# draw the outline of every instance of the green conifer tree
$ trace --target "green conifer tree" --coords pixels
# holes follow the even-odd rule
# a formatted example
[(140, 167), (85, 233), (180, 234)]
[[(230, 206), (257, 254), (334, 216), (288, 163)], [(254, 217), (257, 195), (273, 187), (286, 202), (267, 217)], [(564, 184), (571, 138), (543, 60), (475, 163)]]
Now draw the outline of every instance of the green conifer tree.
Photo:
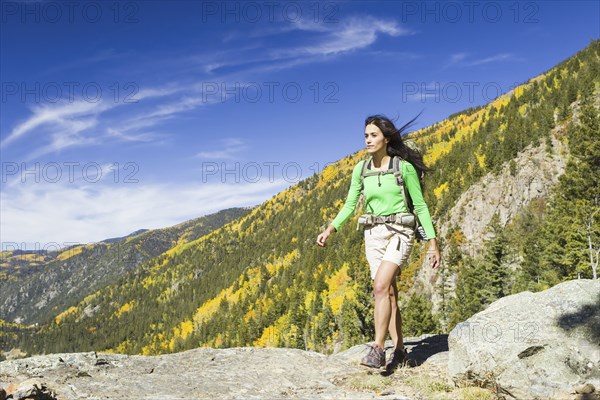
[(423, 294), (415, 295), (417, 294), (411, 296), (403, 313), (403, 334), (410, 336), (417, 336), (428, 333), (436, 333), (439, 329), (439, 325), (432, 313), (432, 304)]

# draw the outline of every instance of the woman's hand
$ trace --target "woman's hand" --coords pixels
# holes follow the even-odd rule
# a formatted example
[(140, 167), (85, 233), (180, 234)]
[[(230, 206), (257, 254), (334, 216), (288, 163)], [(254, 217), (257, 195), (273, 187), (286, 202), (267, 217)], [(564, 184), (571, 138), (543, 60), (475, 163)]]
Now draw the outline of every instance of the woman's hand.
[(325, 231), (318, 236), (317, 240), (317, 244), (322, 247), (326, 246), (326, 242), (331, 233), (335, 231), (334, 227), (330, 225)]
[(438, 247), (437, 240), (435, 238), (428, 241), (429, 245), (429, 248), (427, 252), (428, 256), (428, 259), (431, 260), (431, 267), (435, 269), (436, 268), (440, 265), (441, 259), (441, 255)]

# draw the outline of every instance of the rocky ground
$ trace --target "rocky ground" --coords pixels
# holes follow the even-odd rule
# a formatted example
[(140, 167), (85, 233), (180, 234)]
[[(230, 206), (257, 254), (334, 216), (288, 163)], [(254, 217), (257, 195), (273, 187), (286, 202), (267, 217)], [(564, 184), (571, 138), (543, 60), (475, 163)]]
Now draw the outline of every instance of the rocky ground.
[(367, 345), (360, 345), (330, 356), (296, 349), (268, 348), (239, 348), (223, 349), (199, 348), (179, 353), (156, 356), (133, 356), (103, 353), (69, 353), (30, 357), (0, 363), (0, 381), (10, 398), (15, 399), (72, 399), (186, 399), (370, 399), (379, 398), (403, 400), (408, 399), (432, 399), (494, 398), (488, 390), (476, 388), (457, 389), (447, 381), (447, 336), (440, 335), (424, 338), (407, 338), (405, 342), (414, 361), (413, 366), (400, 368), (392, 372), (381, 371), (360, 366), (359, 361), (367, 349)]
[[(458, 388), (448, 377), (448, 335), (425, 335), (418, 338), (404, 338), (405, 345), (409, 352), (410, 360), (409, 365), (390, 371), (381, 371), (363, 367), (356, 373), (350, 373), (334, 378), (333, 382), (341, 387), (365, 393), (373, 394), (382, 399), (399, 399), (428, 400), (432, 399), (447, 400), (482, 400), (499, 398), (494, 393), (493, 388), (483, 388), (470, 385), (466, 383)], [(351, 365), (357, 365), (368, 349), (367, 345), (359, 345), (337, 354), (328, 357), (343, 360)], [(392, 342), (388, 341), (386, 345), (391, 353)]]

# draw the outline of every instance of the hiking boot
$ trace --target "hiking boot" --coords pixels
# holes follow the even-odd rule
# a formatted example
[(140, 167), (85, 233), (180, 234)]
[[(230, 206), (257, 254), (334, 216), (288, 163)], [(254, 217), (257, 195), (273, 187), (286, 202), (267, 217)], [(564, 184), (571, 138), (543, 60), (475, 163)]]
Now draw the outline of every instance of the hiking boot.
[(385, 350), (380, 347), (376, 344), (372, 344), (368, 354), (361, 360), (361, 365), (363, 365), (374, 368), (379, 368), (385, 366), (385, 361), (386, 357), (385, 354)]
[(387, 362), (385, 366), (387, 370), (394, 369), (400, 366), (400, 367), (408, 365), (409, 360), (408, 355), (405, 348), (404, 350), (400, 349), (395, 349), (392, 355)]

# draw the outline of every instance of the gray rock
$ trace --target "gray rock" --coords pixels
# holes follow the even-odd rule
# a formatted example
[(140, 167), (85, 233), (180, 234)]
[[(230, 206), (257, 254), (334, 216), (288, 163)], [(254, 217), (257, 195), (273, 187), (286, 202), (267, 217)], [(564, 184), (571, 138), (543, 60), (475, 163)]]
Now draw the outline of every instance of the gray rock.
[(9, 399), (18, 400), (55, 400), (55, 394), (52, 390), (48, 388), (46, 384), (38, 378), (31, 378), (21, 382), (17, 385), (9, 385), (9, 389), (8, 393), (4, 392), (4, 398), (0, 390), (0, 400), (6, 399), (6, 395)]
[(322, 399), (374, 399), (379, 397), (373, 392), (353, 391), (334, 384), (342, 377), (365, 372), (359, 366), (334, 357), (315, 352), (283, 348), (232, 348), (226, 349), (199, 348), (183, 352), (156, 356), (145, 356), (104, 353), (71, 353), (53, 354), (0, 362), (0, 377), (10, 383), (18, 383), (33, 377), (43, 379), (44, 384), (55, 392), (58, 399), (65, 400), (85, 398), (92, 399), (229, 399), (299, 398)]
[(597, 387), (600, 383), (600, 280), (572, 280), (538, 293), (524, 292), (502, 298), (454, 328), (448, 337), (449, 351), (448, 370), (451, 378), (456, 382), (465, 380), (499, 387), (519, 399), (550, 398), (568, 398), (577, 386), (589, 383)]
[(594, 392), (595, 391), (595, 387), (593, 385), (589, 384), (584, 384), (586, 385), (581, 385), (581, 386), (575, 389), (575, 393), (580, 394), (590, 394)]

